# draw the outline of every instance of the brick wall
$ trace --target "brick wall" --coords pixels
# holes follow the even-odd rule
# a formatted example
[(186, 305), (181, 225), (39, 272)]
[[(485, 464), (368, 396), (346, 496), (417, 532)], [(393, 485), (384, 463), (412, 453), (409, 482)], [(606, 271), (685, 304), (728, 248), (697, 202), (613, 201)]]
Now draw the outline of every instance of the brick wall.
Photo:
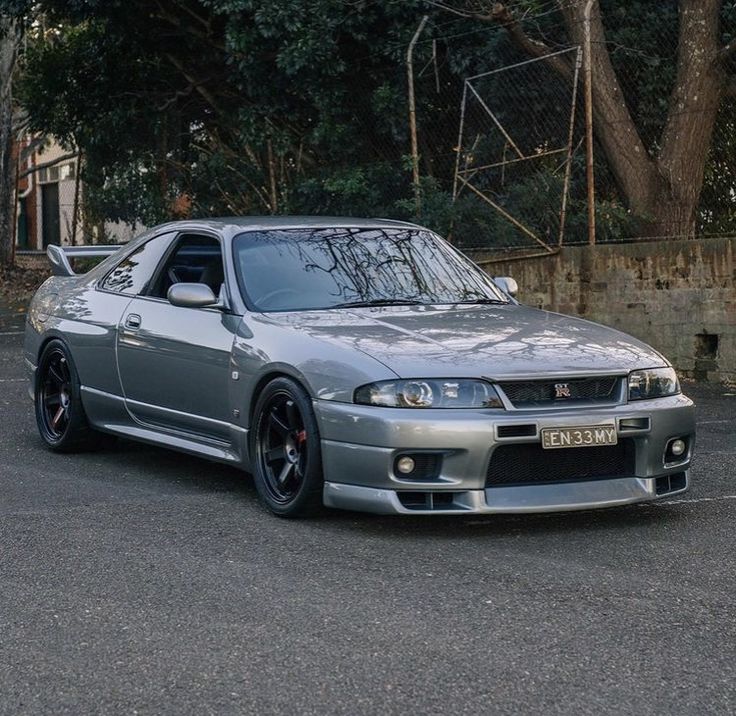
[(711, 381), (736, 381), (736, 238), (654, 242), (564, 248), (557, 256), (507, 261), (485, 265), (488, 272), (497, 276), (512, 276), (519, 284), (519, 299), (526, 304), (584, 317), (618, 328), (647, 342), (667, 356), (683, 375)]

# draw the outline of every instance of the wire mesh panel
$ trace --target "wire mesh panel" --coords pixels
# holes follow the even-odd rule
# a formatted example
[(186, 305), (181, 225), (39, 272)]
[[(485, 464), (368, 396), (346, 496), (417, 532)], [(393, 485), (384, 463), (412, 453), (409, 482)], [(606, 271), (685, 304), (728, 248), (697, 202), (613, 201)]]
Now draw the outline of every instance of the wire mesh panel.
[[(580, 51), (576, 46), (544, 57), (530, 60), (467, 78), (460, 111), (461, 118), (453, 193), (456, 198), (464, 192), (471, 192), (495, 211), (497, 218), (488, 228), (493, 231), (492, 244), (514, 246), (534, 245), (551, 254), (564, 239), (567, 204), (575, 143), (580, 133), (575, 124)], [(553, 56), (569, 59), (572, 81), (567, 81), (547, 64)], [(481, 243), (491, 240), (487, 237), (479, 237)]]

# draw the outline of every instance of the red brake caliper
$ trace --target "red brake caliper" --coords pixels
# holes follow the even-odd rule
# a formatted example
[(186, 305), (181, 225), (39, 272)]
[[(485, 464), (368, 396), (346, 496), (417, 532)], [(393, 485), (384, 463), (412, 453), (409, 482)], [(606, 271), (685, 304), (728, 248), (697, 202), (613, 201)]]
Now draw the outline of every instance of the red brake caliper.
[(307, 436), (306, 434), (306, 430), (300, 430), (296, 435), (296, 439), (298, 444), (300, 444), (306, 441)]

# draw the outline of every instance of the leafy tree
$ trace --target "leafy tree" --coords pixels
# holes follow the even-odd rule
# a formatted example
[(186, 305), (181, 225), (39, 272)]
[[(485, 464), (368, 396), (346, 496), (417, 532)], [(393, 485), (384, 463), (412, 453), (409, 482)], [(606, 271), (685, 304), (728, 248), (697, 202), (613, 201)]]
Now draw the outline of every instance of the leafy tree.
[[(41, 4), (46, 28), (29, 48), (22, 90), (23, 101), (32, 111), (33, 127), (84, 149), (88, 180), (103, 191), (102, 210), (109, 215), (114, 196), (137, 189), (148, 198), (136, 207), (129, 201), (119, 202), (125, 213), (133, 210), (147, 222), (167, 213), (171, 198), (185, 192), (192, 194), (199, 212), (278, 212), (300, 205), (318, 182), (327, 198), (347, 195), (370, 176), (385, 174), (384, 165), (398, 162), (405, 151), (403, 78), (396, 79), (395, 68), (415, 14), (412, 3), (382, 5), (374, 2), (358, 13), (351, 5), (333, 1), (277, 0), (267, 3), (239, 0), (221, 2), (178, 0), (146, 2), (52, 0)], [(359, 169), (352, 160), (363, 156)]]
[[(101, 218), (140, 220), (148, 225), (188, 209), (199, 215), (246, 213), (333, 213), (413, 217), (414, 209), (408, 155), (405, 59), (407, 45), (424, 13), (432, 17), (417, 49), (416, 66), (432, 68), (418, 79), (418, 109), (422, 183), (422, 221), (473, 244), (480, 235), (501, 244), (515, 241), (514, 228), (476, 199), (464, 194), (453, 203), (451, 189), (456, 155), (458, 112), (465, 77), (580, 41), (580, 2), (525, 0), (498, 3), (356, 0), (39, 0), (30, 8), (0, 0), (0, 9), (25, 19), (30, 30), (19, 91), (34, 130), (51, 133), (84, 151), (87, 207)], [(674, 234), (693, 229), (699, 196), (722, 196), (732, 168), (733, 140), (711, 142), (714, 126), (729, 127), (734, 123), (718, 111), (730, 92), (727, 77), (733, 63), (733, 2), (722, 0), (679, 0), (652, 2), (601, 0), (593, 12), (596, 135), (607, 161), (598, 166), (599, 212), (610, 232), (623, 231), (633, 212), (642, 230)], [(555, 204), (560, 190), (560, 173), (551, 164), (504, 187), (498, 200), (547, 236), (555, 232), (544, 203)], [(510, 97), (502, 119), (532, 144), (554, 98), (550, 87), (526, 81), (500, 88)], [(574, 171), (569, 226), (578, 229), (584, 191), (581, 171)], [(700, 225), (721, 228), (730, 222), (728, 208), (720, 212), (699, 212)], [(570, 64), (554, 61), (554, 71), (569, 82)], [(518, 107), (532, 108), (531, 121), (519, 122)], [(679, 54), (670, 39), (679, 30)]]

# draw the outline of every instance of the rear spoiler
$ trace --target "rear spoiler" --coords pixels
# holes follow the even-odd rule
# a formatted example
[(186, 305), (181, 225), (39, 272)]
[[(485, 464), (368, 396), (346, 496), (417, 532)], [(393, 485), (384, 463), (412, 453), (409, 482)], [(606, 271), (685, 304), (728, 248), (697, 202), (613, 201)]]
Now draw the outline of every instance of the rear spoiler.
[(51, 265), (53, 275), (60, 276), (72, 276), (76, 275), (70, 263), (69, 259), (80, 258), (93, 258), (110, 256), (120, 249), (122, 245), (108, 245), (74, 246), (64, 247), (56, 245), (49, 245), (47, 248), (47, 256)]

